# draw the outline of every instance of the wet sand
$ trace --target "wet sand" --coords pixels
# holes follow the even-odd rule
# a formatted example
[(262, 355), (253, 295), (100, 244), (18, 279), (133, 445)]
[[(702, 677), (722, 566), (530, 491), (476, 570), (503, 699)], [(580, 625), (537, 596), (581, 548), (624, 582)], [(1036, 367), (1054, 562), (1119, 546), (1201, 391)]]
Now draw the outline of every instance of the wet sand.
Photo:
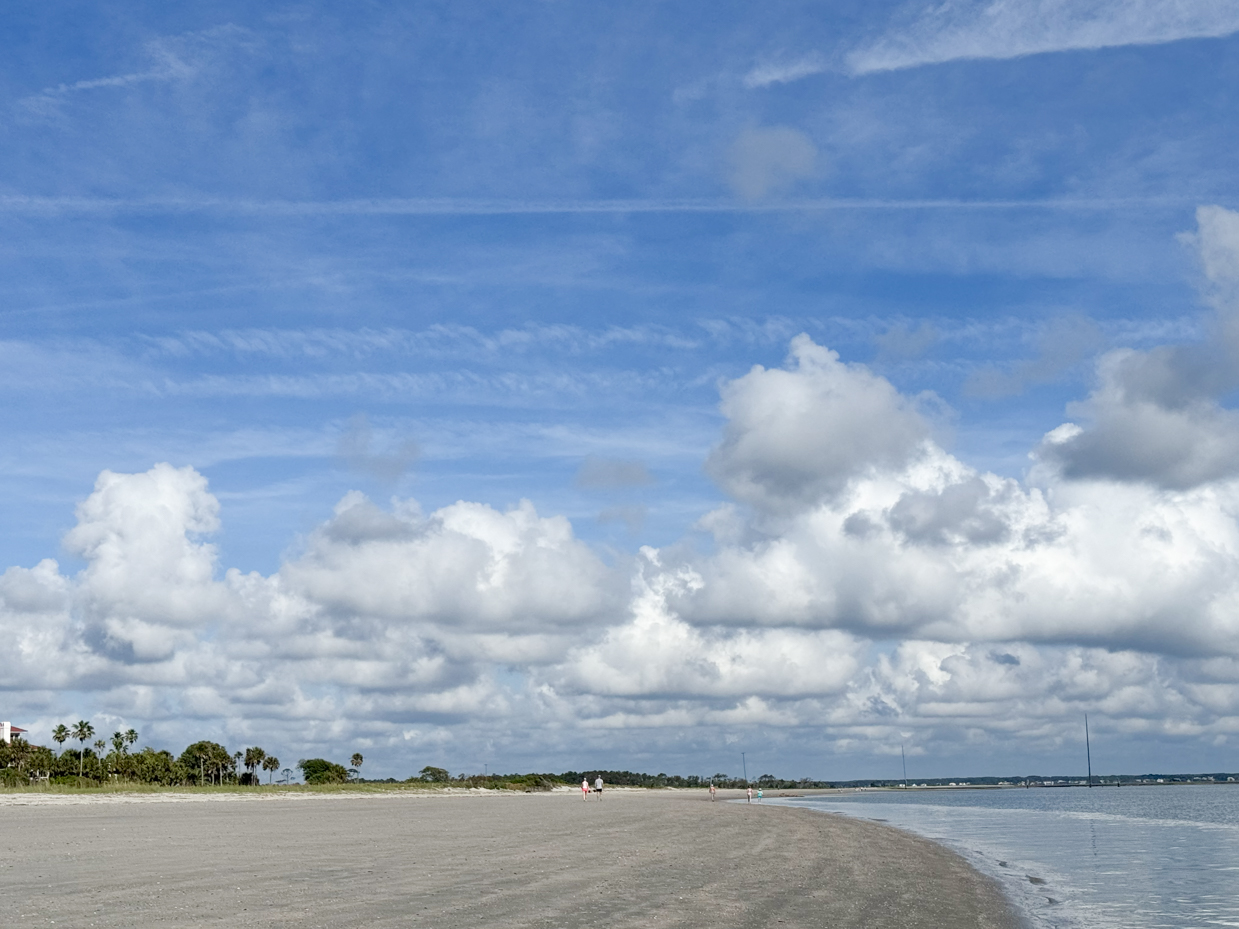
[(43, 802), (6, 797), (0, 805), (0, 883), (7, 926), (132, 927), (481, 927), (865, 927), (869, 929), (1014, 929), (1018, 925), (996, 887), (943, 847), (879, 824), (770, 805), (711, 803), (703, 791), (608, 791), (601, 802), (574, 794), (419, 796), (409, 793), (199, 801)]

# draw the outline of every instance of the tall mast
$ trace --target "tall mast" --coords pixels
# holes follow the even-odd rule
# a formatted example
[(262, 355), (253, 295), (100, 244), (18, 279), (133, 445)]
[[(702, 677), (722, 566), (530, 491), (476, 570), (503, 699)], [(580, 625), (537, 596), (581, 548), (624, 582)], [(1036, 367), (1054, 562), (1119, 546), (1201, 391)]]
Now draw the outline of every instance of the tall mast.
[(901, 742), (901, 759), (903, 766), (903, 778), (905, 790), (908, 786), (906, 768), (906, 757), (904, 751), (904, 746)]
[(1088, 764), (1088, 785), (1091, 789), (1093, 785), (1091, 771), (1091, 749), (1089, 740), (1088, 721), (1087, 713), (1085, 715), (1086, 747), (1086, 756)]

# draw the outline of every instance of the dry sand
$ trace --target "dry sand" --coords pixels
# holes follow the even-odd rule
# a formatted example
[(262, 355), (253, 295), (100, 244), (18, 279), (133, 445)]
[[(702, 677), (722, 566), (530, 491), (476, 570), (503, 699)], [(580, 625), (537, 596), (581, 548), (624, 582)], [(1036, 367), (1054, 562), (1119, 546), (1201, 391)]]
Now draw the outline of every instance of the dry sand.
[(71, 802), (11, 795), (0, 802), (0, 888), (5, 926), (130, 927), (616, 927), (819, 927), (1013, 929), (1017, 924), (996, 887), (947, 849), (879, 824), (766, 804), (711, 803), (703, 791), (608, 791), (601, 802), (571, 794), (443, 796), (427, 797), (406, 793), (328, 796), (300, 802), (282, 798), (173, 802)]

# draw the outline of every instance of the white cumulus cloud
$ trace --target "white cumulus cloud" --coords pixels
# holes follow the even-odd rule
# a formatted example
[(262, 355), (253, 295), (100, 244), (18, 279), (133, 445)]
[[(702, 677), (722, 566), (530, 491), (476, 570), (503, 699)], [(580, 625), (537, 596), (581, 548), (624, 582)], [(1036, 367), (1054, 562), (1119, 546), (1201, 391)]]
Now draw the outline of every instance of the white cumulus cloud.
[(1239, 214), (1211, 205), (1197, 210), (1198, 231), (1183, 238), (1199, 251), (1209, 299), (1214, 308), (1209, 338), (1200, 343), (1161, 346), (1145, 351), (1119, 349), (1105, 354), (1097, 364), (1097, 386), (1086, 401), (1071, 405), (1069, 412), (1078, 418), (1074, 428), (1050, 434), (1039, 450), (1041, 458), (1058, 466), (1067, 477), (1142, 481), (1167, 489), (1188, 489), (1239, 475), (1239, 413), (1222, 405), (1221, 399), (1239, 384)]
[(723, 388), (722, 410), (728, 420), (722, 443), (711, 453), (706, 468), (731, 496), (766, 509), (785, 510), (812, 504), (841, 491), (853, 477), (878, 469), (898, 469), (917, 456), (930, 431), (909, 400), (901, 396), (886, 380), (870, 373), (865, 367), (842, 363), (837, 354), (802, 335), (793, 340), (787, 369), (768, 369), (758, 366)]
[[(906, 743), (913, 753), (1014, 744), (1050, 752), (1062, 742), (1063, 724), (1085, 711), (1114, 736), (1217, 742), (1239, 735), (1239, 477), (1230, 448), (1233, 412), (1222, 403), (1233, 378), (1234, 281), (1239, 281), (1239, 215), (1205, 207), (1189, 243), (1199, 251), (1216, 332), (1206, 344), (1107, 353), (1099, 362), (1097, 387), (1070, 421), (1047, 434), (1025, 479), (975, 469), (937, 443), (919, 398), (803, 335), (794, 338), (784, 367), (757, 367), (721, 386), (722, 433), (705, 466), (729, 499), (696, 523), (713, 538), (700, 550), (689, 540), (605, 561), (562, 516), (542, 514), (527, 500), (505, 510), (464, 500), (425, 514), (411, 499), (381, 504), (349, 492), (273, 574), (244, 573), (223, 565), (210, 536), (221, 529), (219, 503), (196, 469), (160, 464), (138, 474), (101, 473), (63, 544), (85, 566), (69, 575), (52, 559), (0, 573), (0, 690), (41, 740), (54, 722), (96, 714), (109, 725), (133, 722), (169, 744), (208, 732), (233, 741), (265, 741), (292, 755), (326, 752), (346, 737), (369, 753), (499, 751), (527, 759), (632, 738), (651, 752), (711, 733), (720, 738), (756, 728), (841, 753)], [(593, 462), (589, 483), (612, 489), (649, 480), (639, 463), (618, 459)]]

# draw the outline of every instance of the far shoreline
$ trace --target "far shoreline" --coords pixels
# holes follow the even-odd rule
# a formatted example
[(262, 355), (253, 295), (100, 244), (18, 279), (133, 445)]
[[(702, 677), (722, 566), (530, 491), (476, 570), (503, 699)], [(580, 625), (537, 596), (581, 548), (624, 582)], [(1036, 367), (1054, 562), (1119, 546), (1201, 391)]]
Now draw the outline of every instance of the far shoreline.
[[(390, 796), (440, 797), (489, 796), (531, 796), (561, 794), (579, 795), (580, 787), (561, 784), (549, 789), (531, 789), (432, 784), (413, 782), (362, 781), (327, 785), (286, 784), (260, 785), (153, 785), (133, 783), (95, 784), (85, 786), (36, 784), (17, 786), (0, 786), (0, 804), (41, 798), (87, 801), (93, 799), (106, 802), (122, 798), (137, 800), (143, 798), (170, 800), (276, 799), (355, 798)], [(1014, 785), (970, 784), (890, 786), (854, 786), (764, 789), (764, 797), (786, 799), (817, 796), (843, 796), (857, 794), (901, 794), (983, 791), (1015, 791), (1076, 788), (1081, 789), (1132, 787), (1216, 787), (1239, 786), (1239, 782), (1215, 782), (1182, 780), (1133, 783), (1053, 784)], [(606, 785), (606, 793), (663, 794), (707, 794), (708, 787)], [(719, 799), (743, 799), (746, 795), (744, 788), (718, 788)]]

